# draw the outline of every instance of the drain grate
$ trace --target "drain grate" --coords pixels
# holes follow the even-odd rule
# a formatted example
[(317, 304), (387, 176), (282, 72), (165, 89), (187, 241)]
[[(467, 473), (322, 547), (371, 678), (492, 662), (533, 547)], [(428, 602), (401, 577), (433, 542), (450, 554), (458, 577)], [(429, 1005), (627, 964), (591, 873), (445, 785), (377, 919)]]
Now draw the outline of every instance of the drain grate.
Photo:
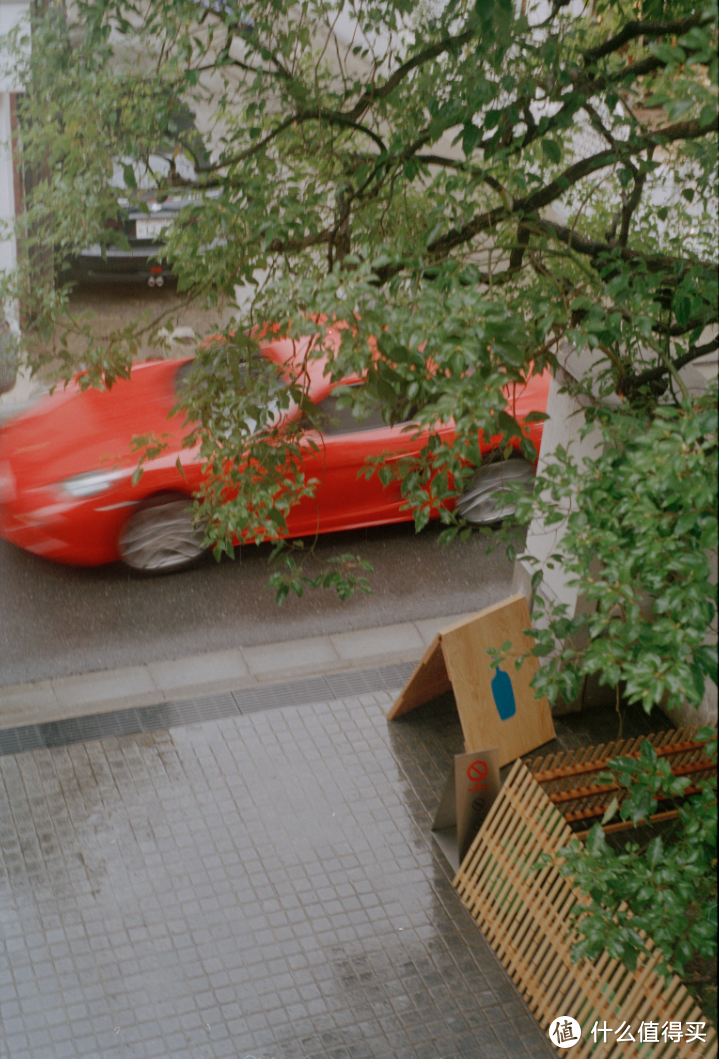
[(252, 688), (232, 692), (240, 713), (248, 713), (290, 705), (298, 705), (350, 697), (366, 693), (389, 690), (403, 685), (415, 667), (415, 663), (400, 663), (369, 670), (334, 673), (294, 682)]
[[(330, 697), (327, 683), (323, 676), (289, 683), (269, 685), (265, 687), (255, 687), (234, 692), (233, 697), (241, 714), (291, 705), (301, 705), (325, 700)], [(342, 696), (330, 696), (337, 699)]]
[(221, 719), (238, 713), (236, 702), (230, 693), (186, 700), (162, 703), (151, 706), (136, 708), (142, 731), (146, 731), (183, 726), (204, 721)]
[(39, 749), (65, 746), (75, 743), (171, 728), (290, 706), (336, 700), (373, 692), (394, 690), (403, 686), (416, 665), (411, 662), (388, 665), (368, 670), (343, 672), (186, 700), (159, 703), (151, 706), (129, 708), (0, 730), (0, 756), (8, 756)]

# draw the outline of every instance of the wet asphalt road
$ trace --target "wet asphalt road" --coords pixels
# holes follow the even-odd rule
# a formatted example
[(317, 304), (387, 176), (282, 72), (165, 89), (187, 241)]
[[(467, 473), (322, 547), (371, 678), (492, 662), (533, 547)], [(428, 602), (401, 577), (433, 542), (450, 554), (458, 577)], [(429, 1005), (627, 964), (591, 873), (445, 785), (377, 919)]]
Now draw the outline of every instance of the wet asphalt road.
[(346, 551), (360, 554), (374, 565), (372, 596), (357, 594), (350, 602), (341, 602), (334, 593), (313, 591), (299, 599), (292, 596), (278, 609), (272, 591), (267, 588), (269, 546), (243, 548), (237, 560), (217, 563), (209, 556), (193, 571), (158, 578), (138, 579), (120, 564), (92, 569), (64, 567), (38, 558), (0, 540), (0, 684), (4, 685), (163, 660), (212, 651), (372, 627), (481, 609), (510, 594), (512, 570), (502, 547), (486, 555), (487, 541), (477, 535), (445, 548), (437, 546), (438, 526), (432, 526), (416, 537), (412, 525), (407, 524), (321, 537), (316, 552), (323, 559)]

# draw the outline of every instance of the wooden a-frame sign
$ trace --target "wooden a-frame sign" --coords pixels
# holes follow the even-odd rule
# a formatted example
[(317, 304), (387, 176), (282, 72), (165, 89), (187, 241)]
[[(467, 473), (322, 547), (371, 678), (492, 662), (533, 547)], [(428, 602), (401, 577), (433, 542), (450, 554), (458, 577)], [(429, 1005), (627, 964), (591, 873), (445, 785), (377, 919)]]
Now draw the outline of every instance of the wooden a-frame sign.
[[(500, 767), (533, 750), (554, 738), (555, 732), (548, 700), (535, 698), (530, 683), (539, 666), (538, 659), (530, 654), (518, 672), (513, 661), (532, 650), (535, 642), (523, 632), (531, 624), (524, 594), (517, 594), (443, 630), (437, 634), (388, 714), (388, 719), (393, 720), (450, 689), (454, 691), (467, 753), (498, 746)], [(501, 666), (495, 668), (486, 649), (498, 649), (509, 640), (513, 646)]]

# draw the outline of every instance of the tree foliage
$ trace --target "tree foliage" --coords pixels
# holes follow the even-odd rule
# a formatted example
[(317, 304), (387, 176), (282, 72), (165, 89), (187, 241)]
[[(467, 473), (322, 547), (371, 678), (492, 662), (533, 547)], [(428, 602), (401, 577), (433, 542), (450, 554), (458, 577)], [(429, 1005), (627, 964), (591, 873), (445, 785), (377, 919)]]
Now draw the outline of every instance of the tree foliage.
[[(581, 678), (598, 673), (608, 685), (622, 689), (625, 701), (640, 703), (648, 713), (656, 705), (679, 709), (686, 701), (699, 708), (707, 678), (717, 683), (716, 647), (705, 640), (716, 615), (716, 586), (712, 579), (711, 552), (717, 542), (717, 395), (715, 385), (704, 396), (686, 399), (651, 410), (635, 406), (589, 409), (587, 429), (598, 429), (601, 454), (586, 462), (580, 472), (567, 449), (559, 449), (553, 462), (538, 476), (535, 506), (542, 510), (546, 527), (566, 518), (566, 532), (552, 561), (561, 565), (590, 606), (571, 616), (564, 604), (545, 605), (539, 596), (535, 610), (536, 654), (549, 656), (534, 681), (537, 689), (571, 702), (580, 692)], [(565, 642), (562, 651), (555, 653), (555, 637)], [(526, 497), (518, 501), (529, 515), (530, 502)]]
[[(560, 852), (559, 869), (588, 896), (588, 902), (577, 906), (575, 915), (578, 938), (571, 957), (596, 959), (604, 950), (634, 971), (639, 957), (648, 955), (647, 938), (652, 939), (662, 956), (660, 972), (685, 974), (690, 963), (698, 957), (705, 961), (717, 957), (716, 843), (717, 839), (716, 780), (699, 782), (700, 788), (679, 807), (679, 818), (670, 834), (655, 834), (644, 846), (632, 839), (616, 849), (609, 843), (600, 824), (594, 825), (584, 846), (575, 839)], [(657, 796), (681, 799), (691, 782), (685, 777), (674, 777), (667, 760), (659, 757), (649, 741), (643, 742), (639, 758), (617, 758), (609, 763), (609, 772), (600, 776), (599, 783), (618, 784), (626, 795), (620, 810), (621, 818), (637, 825), (658, 811)], [(617, 813), (616, 798), (608, 808), (603, 824)], [(716, 760), (716, 738), (707, 753)], [(704, 737), (709, 740), (713, 732), (704, 728)]]
[[(665, 632), (685, 686), (697, 689), (708, 667), (698, 631), (711, 615), (699, 555), (710, 534), (712, 498), (706, 484), (716, 461), (716, 433), (696, 434), (697, 414), (677, 375), (682, 366), (717, 347), (716, 168), (716, 6), (706, 4), (608, 2), (597, 0), (577, 15), (573, 4), (492, 0), (413, 3), (409, 0), (226, 0), (219, 4), (183, 0), (77, 0), (62, 21), (54, 4), (35, 22), (20, 111), (23, 159), (38, 172), (22, 223), (25, 268), (5, 280), (4, 293), (32, 307), (32, 326), (53, 341), (32, 363), (67, 377), (83, 366), (87, 385), (108, 385), (128, 371), (137, 336), (129, 329), (101, 343), (67, 317), (61, 263), (84, 246), (122, 241), (115, 222), (125, 211), (113, 182), (114, 162), (123, 166), (126, 203), (143, 203), (136, 176), (160, 143), (175, 143), (200, 163), (198, 143), (182, 133), (177, 116), (191, 106), (210, 154), (192, 186), (193, 198), (167, 236), (166, 256), (183, 291), (211, 306), (245, 291), (231, 329), (238, 335), (270, 320), (294, 336), (336, 320), (351, 321), (330, 364), (335, 377), (366, 371), (366, 385), (353, 399), (356, 414), (379, 399), (390, 422), (412, 413), (428, 427), (454, 416), (458, 432), (452, 447), (433, 434), (422, 458), (399, 472), (419, 529), (436, 497), (459, 491), (479, 462), (478, 431), (497, 438), (498, 450), (517, 431), (501, 388), (555, 363), (561, 340), (591, 353), (591, 400), (611, 392), (623, 398), (620, 413), (601, 413), (600, 422), (617, 449), (593, 465), (565, 551), (578, 576), (608, 596), (591, 631), (609, 631), (606, 648), (586, 664), (636, 683), (635, 696), (647, 704), (679, 679), (656, 671)], [(297, 453), (298, 435), (256, 429), (268, 401), (302, 400), (301, 386), (276, 394), (262, 372), (237, 371), (257, 356), (251, 340), (201, 351), (185, 403), (208, 463), (250, 460), (257, 473), (237, 475), (235, 499), (216, 488), (200, 499), (200, 513), (223, 551), (233, 539), (282, 534), (287, 508), (312, 485), (285, 470)], [(59, 284), (45, 286), (33, 265), (33, 240), (46, 241), (51, 230)], [(631, 581), (650, 590), (658, 616), (638, 625)], [(670, 540), (678, 549), (677, 565), (657, 570), (657, 556)], [(159, 195), (174, 189), (179, 177), (150, 173)], [(654, 437), (667, 454), (655, 467), (643, 436)], [(680, 580), (691, 567), (691, 598), (682, 609)], [(597, 581), (587, 565), (596, 555), (604, 567)], [(615, 602), (627, 628), (609, 624)], [(561, 637), (561, 614), (550, 629)], [(564, 678), (552, 668), (555, 691)]]

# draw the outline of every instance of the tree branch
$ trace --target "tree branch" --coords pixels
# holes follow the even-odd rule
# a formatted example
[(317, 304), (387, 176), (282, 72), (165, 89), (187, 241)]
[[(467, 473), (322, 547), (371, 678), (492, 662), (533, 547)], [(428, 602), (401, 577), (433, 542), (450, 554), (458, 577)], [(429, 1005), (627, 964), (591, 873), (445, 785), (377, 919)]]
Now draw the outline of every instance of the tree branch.
[[(541, 135), (543, 136), (561, 123), (570, 104), (576, 110), (585, 105), (587, 101), (581, 102), (576, 97), (578, 93), (586, 93), (586, 99), (605, 91), (609, 84), (617, 84), (629, 77), (633, 80), (668, 65), (663, 61), (651, 55), (647, 59), (628, 65), (609, 77), (601, 76), (588, 76), (570, 72), (569, 76), (573, 86), (568, 101), (562, 94), (557, 98), (549, 97), (554, 102), (560, 103), (565, 100), (559, 110), (541, 125), (528, 125), (526, 133), (516, 137), (512, 135), (502, 146), (511, 148), (507, 155), (515, 154), (528, 146)], [(476, 147), (486, 153), (490, 153), (497, 142), (499, 131), (479, 143)], [(521, 101), (511, 101), (501, 112), (506, 113), (512, 108), (521, 105)], [(501, 121), (497, 128), (501, 129)]]
[(464, 244), (482, 232), (491, 229), (513, 212), (507, 210), (505, 205), (490, 210), (476, 216), (459, 230), (453, 229), (436, 239), (428, 248), (428, 252), (434, 257), (441, 257), (456, 247)]
[(323, 119), (332, 124), (353, 129), (367, 136), (372, 139), (383, 153), (387, 153), (387, 148), (380, 136), (366, 126), (359, 123), (345, 116), (341, 112), (333, 111), (318, 110), (318, 117), (319, 121)]
[(382, 152), (386, 152), (386, 147), (380, 136), (370, 129), (350, 119), (339, 112), (319, 109), (310, 111), (298, 111), (283, 121), (257, 143), (228, 159), (222, 159), (206, 168), (205, 172), (217, 171), (244, 161), (263, 150), (268, 144), (288, 128), (294, 125), (299, 125), (313, 120), (320, 121), (324, 120), (328, 124), (351, 128), (366, 135), (375, 142)]
[(459, 48), (473, 39), (477, 34), (473, 28), (455, 37), (446, 38), (434, 45), (428, 47), (402, 64), (388, 80), (378, 88), (372, 87), (365, 91), (353, 108), (349, 111), (348, 116), (353, 120), (358, 120), (371, 105), (381, 99), (386, 98), (404, 79), (411, 71), (428, 61), (454, 48)]
[(639, 205), (643, 192), (648, 172), (644, 171), (635, 176), (634, 187), (628, 201), (623, 204), (621, 215), (621, 224), (618, 242), (621, 247), (626, 247), (628, 241), (629, 231), (632, 216)]
[(711, 17), (700, 12), (686, 19), (672, 22), (632, 21), (628, 22), (618, 34), (599, 45), (589, 49), (583, 53), (585, 63), (593, 62), (619, 49), (626, 43), (641, 36), (650, 37), (655, 37), (667, 35), (678, 36), (686, 32), (694, 26), (704, 23), (711, 22)]
[(510, 255), (509, 269), (507, 270), (511, 273), (518, 271), (522, 265), (525, 250), (529, 242), (530, 236), (530, 230), (521, 224), (520, 224), (517, 231), (517, 242)]
[(278, 125), (269, 133), (255, 144), (228, 159), (222, 159), (207, 167), (206, 172), (212, 172), (234, 165), (246, 160), (259, 152), (288, 128), (297, 122), (298, 118), (297, 115), (291, 115)]
[(328, 244), (333, 237), (334, 233), (334, 228), (327, 228), (320, 232), (302, 239), (290, 239), (285, 242), (278, 238), (273, 239), (269, 245), (268, 250), (273, 253), (296, 253), (312, 247)]
[[(477, 235), (494, 227), (503, 220), (517, 213), (526, 214), (533, 213), (550, 204), (571, 186), (586, 176), (617, 161), (617, 152), (609, 149), (573, 164), (548, 185), (524, 199), (518, 199), (477, 215), (460, 229), (453, 229), (437, 239), (427, 248), (432, 257), (442, 257), (458, 246), (468, 242)], [(572, 228), (539, 218), (532, 221), (532, 226), (549, 232), (572, 249), (587, 256), (596, 257), (602, 253), (619, 253), (624, 261), (643, 261), (651, 272), (659, 272), (674, 268), (678, 264), (686, 268), (693, 264), (688, 259), (642, 253), (577, 234)], [(662, 142), (693, 138), (707, 134), (718, 123), (716, 118), (710, 125), (703, 126), (696, 120), (676, 123), (637, 139), (630, 145), (632, 153), (653, 149), (657, 141)], [(394, 265), (382, 271), (381, 283), (401, 271), (401, 266)], [(712, 262), (697, 261), (698, 265), (709, 270), (718, 268)], [(425, 160), (437, 160), (437, 164), (447, 164), (438, 156), (420, 156)], [(633, 208), (626, 216), (631, 218)]]
[(715, 262), (698, 260), (694, 261), (669, 255), (658, 255), (632, 250), (626, 247), (617, 247), (576, 233), (573, 229), (545, 219), (535, 219), (531, 222), (533, 227), (547, 232), (572, 249), (585, 256), (596, 257), (604, 253), (608, 255), (618, 255), (624, 261), (643, 262), (651, 273), (674, 270), (678, 264), (684, 267), (698, 266), (708, 271), (718, 271), (719, 267)]
[(684, 139), (694, 139), (719, 129), (719, 114), (707, 124), (703, 125), (697, 119), (681, 122), (655, 130), (645, 135), (642, 139), (645, 145), (658, 144)]
[(686, 334), (699, 328), (703, 328), (715, 322), (717, 318), (717, 312), (715, 310), (697, 317), (693, 317), (684, 324), (673, 324), (668, 326), (659, 324), (652, 329), (675, 338)]
[(616, 150), (607, 149), (597, 154), (590, 156), (575, 163), (565, 169), (557, 178), (522, 201), (522, 207), (525, 212), (533, 212), (549, 205), (569, 188), (583, 178), (598, 170), (614, 164), (617, 160)]
[[(634, 390), (657, 381), (670, 372), (666, 364), (662, 364), (642, 372), (637, 375), (626, 378), (623, 383), (623, 389), (617, 392), (626, 393), (628, 389)], [(693, 361), (719, 348), (719, 338), (715, 338), (701, 346), (693, 346), (684, 354), (671, 362), (673, 370), (677, 371)]]

